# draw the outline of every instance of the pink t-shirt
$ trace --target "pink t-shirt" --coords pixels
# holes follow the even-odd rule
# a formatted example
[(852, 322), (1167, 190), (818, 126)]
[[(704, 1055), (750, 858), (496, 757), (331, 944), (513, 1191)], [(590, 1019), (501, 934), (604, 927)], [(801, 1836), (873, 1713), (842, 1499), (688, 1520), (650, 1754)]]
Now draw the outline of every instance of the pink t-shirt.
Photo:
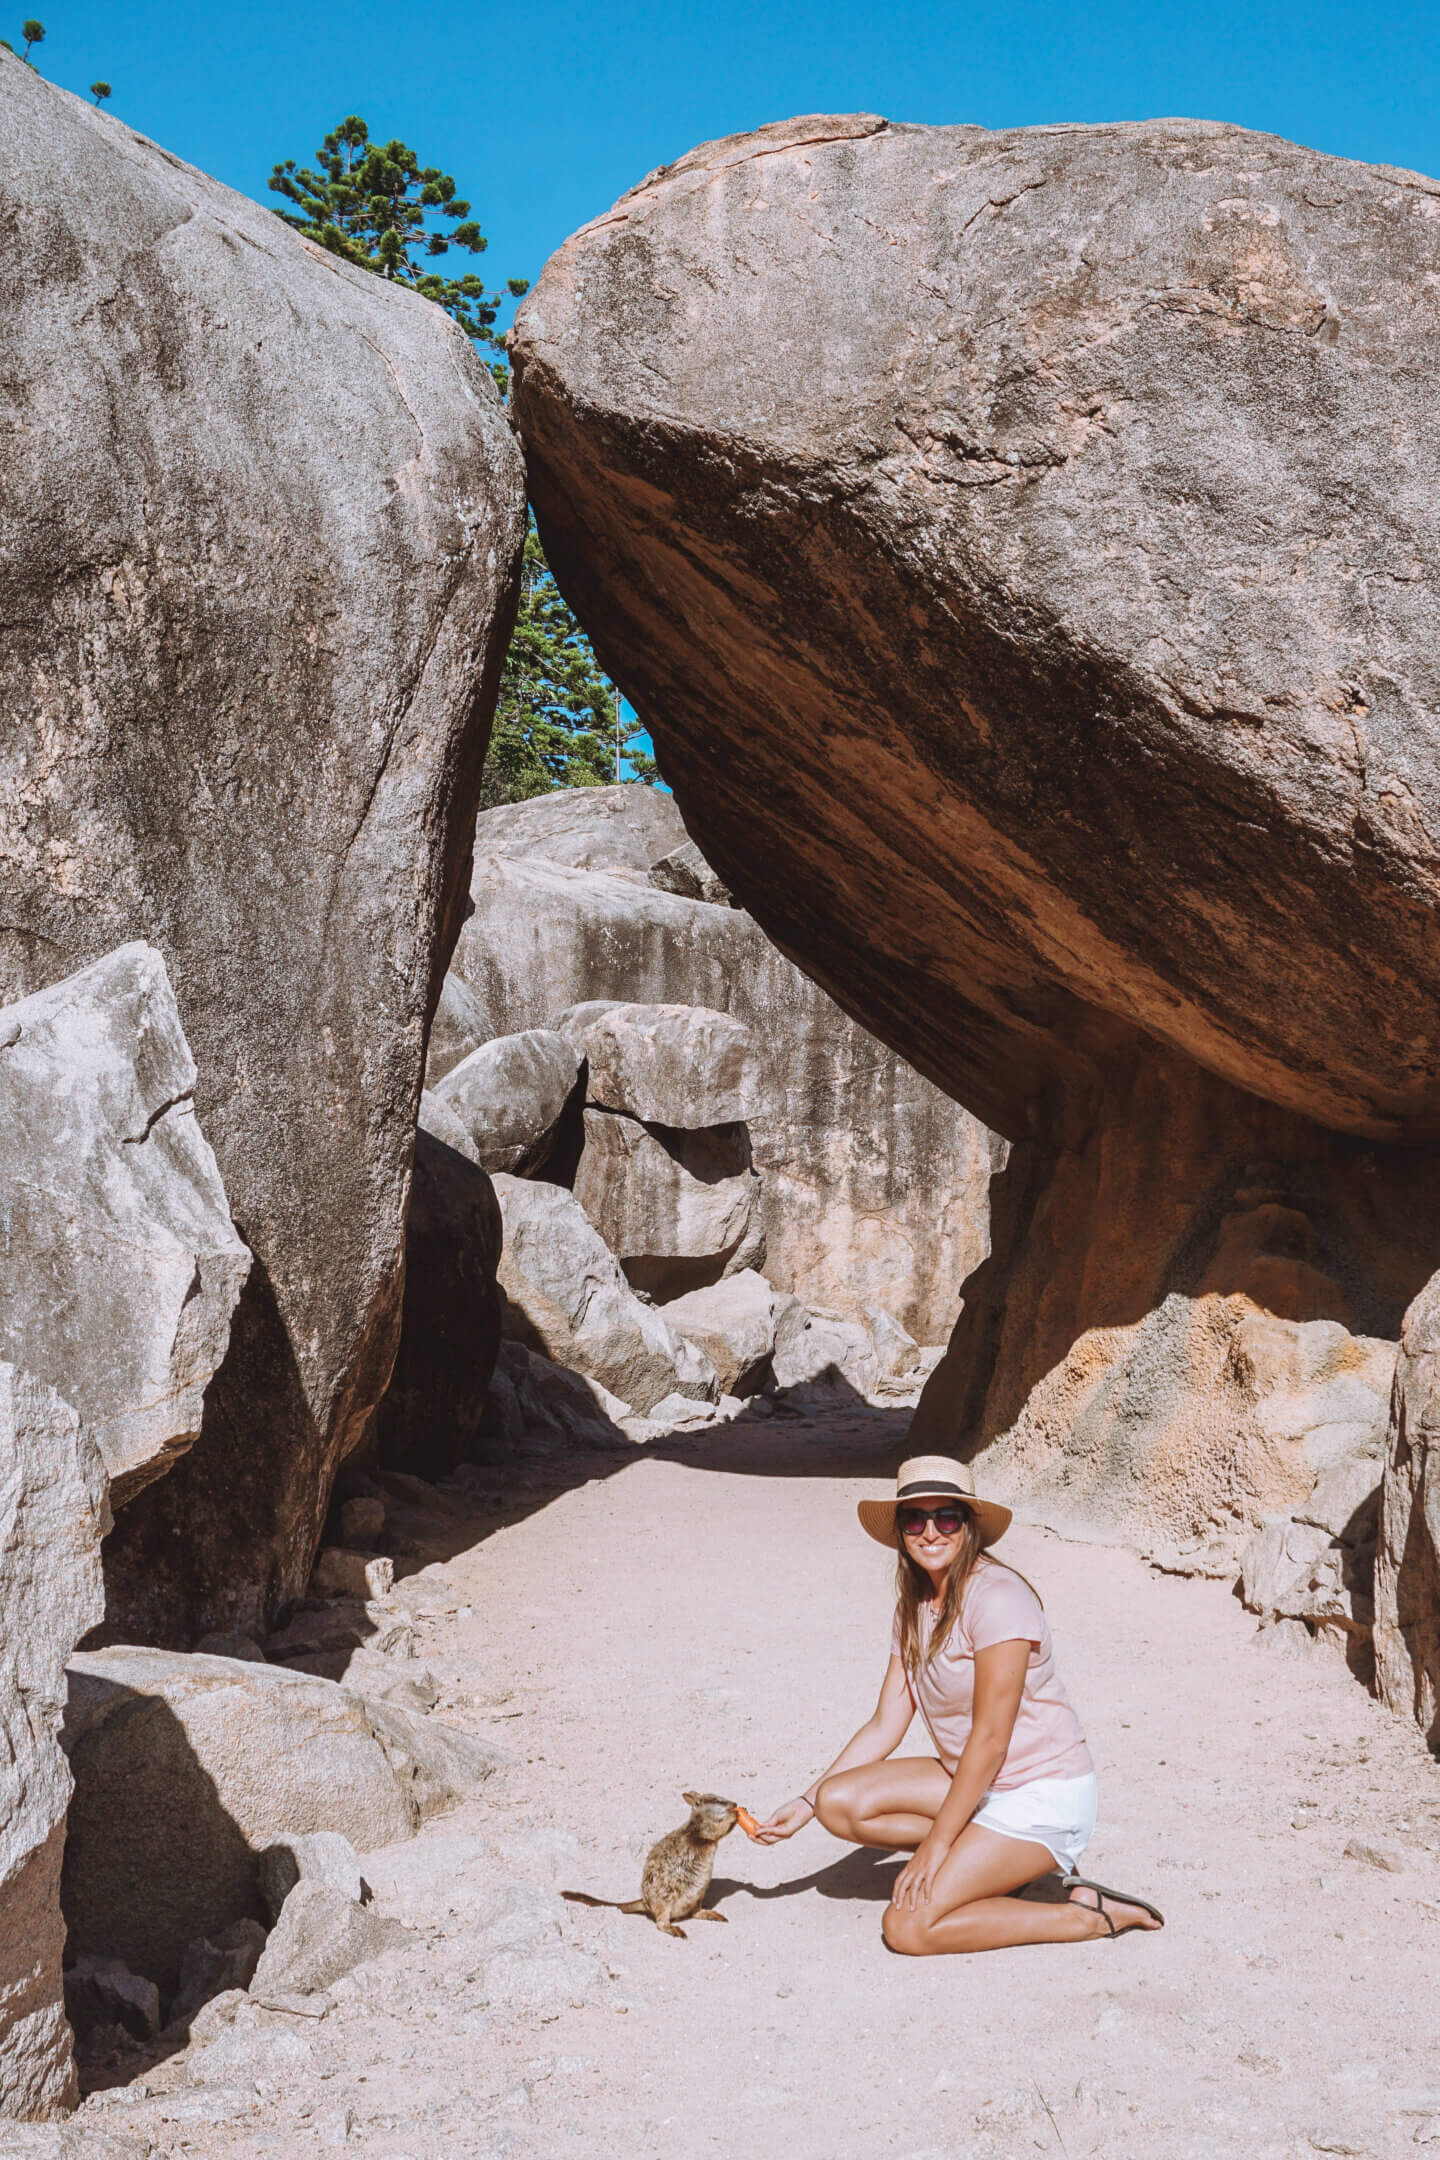
[[(1024, 1581), (1002, 1563), (980, 1559), (966, 1582), (958, 1623), (933, 1662), (906, 1679), (944, 1768), (953, 1775), (972, 1728), (975, 1652), (1009, 1640), (1029, 1640), (1031, 1649), (1022, 1697), (1004, 1762), (990, 1789), (1008, 1791), (1038, 1779), (1079, 1777), (1094, 1769), (1082, 1728), (1056, 1672), (1049, 1628), (1039, 1599)], [(932, 1622), (930, 1608), (923, 1604), (920, 1610), (921, 1657), (929, 1644)], [(892, 1655), (901, 1652), (898, 1609), (892, 1633)]]

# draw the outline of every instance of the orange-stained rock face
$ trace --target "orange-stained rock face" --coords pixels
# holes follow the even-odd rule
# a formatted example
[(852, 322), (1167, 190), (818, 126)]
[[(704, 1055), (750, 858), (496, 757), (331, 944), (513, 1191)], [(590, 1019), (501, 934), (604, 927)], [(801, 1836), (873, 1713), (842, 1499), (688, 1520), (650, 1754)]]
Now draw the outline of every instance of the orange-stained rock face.
[(1440, 939), (1436, 936), (1440, 655), (1434, 636), (1440, 539), (1428, 453), (1440, 416), (1440, 184), (1203, 122), (985, 132), (852, 117), (798, 120), (704, 147), (649, 179), (562, 248), (521, 310), (513, 340), (516, 407), (546, 549), (604, 658), (651, 727), (690, 828), (733, 889), (842, 1002), (999, 1131), (1055, 1133), (1054, 1095), (1099, 1086), (1157, 1039), (1245, 1089), (1327, 1126), (1373, 1137), (1428, 1137), (1440, 1117)]

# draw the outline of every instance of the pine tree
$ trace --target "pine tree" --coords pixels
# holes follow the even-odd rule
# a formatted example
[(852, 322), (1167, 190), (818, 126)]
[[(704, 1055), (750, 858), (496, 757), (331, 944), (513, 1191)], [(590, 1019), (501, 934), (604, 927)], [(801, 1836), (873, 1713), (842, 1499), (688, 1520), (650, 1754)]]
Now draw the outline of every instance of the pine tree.
[[(503, 352), (503, 337), (494, 326), (504, 295), (487, 291), (478, 275), (447, 276), (424, 265), (455, 247), (480, 255), (488, 244), (451, 175), (421, 163), (403, 141), (373, 144), (365, 120), (352, 114), (324, 139), (312, 170), (289, 160), (275, 163), (268, 185), (290, 205), (276, 214), (344, 259), (410, 287), (444, 308), (485, 354)], [(586, 635), (556, 586), (531, 519), (526, 532), (519, 613), (503, 672), (482, 787), (482, 806), (521, 800), (559, 788), (605, 784), (618, 776), (654, 782), (657, 766), (640, 744), (641, 724), (623, 719), (619, 694), (599, 667)], [(502, 394), (508, 389), (508, 370), (499, 358), (488, 360)], [(510, 278), (506, 290), (516, 298), (528, 291), (528, 280)]]
[(108, 82), (98, 81), (90, 86), (93, 99), (97, 107), (112, 95), (112, 87)]
[(519, 800), (554, 789), (607, 784), (617, 779), (617, 763), (629, 778), (654, 781), (655, 761), (639, 746), (640, 724), (621, 719), (618, 693), (598, 665), (587, 637), (557, 588), (531, 518), (524, 546), (521, 596), (515, 632), (506, 658), (482, 789), (482, 807)]
[(36, 65), (29, 58), (32, 46), (42, 42), (46, 34), (43, 23), (35, 19), (27, 19), (21, 24), (22, 34), (25, 40), (24, 50), (21, 57), (31, 65)]
[[(477, 274), (444, 275), (424, 265), (456, 248), (478, 256), (488, 245), (468, 202), (458, 196), (454, 179), (436, 167), (422, 167), (416, 154), (397, 138), (383, 145), (372, 144), (365, 120), (352, 114), (327, 136), (316, 154), (318, 170), (298, 167), (294, 159), (275, 164), (268, 185), (294, 206), (277, 214), (333, 253), (416, 290), (445, 308), (479, 346), (501, 349), (504, 341), (493, 328), (504, 294), (488, 291)], [(507, 293), (518, 298), (528, 290), (527, 279), (507, 279)], [(449, 231), (432, 220), (452, 220)]]

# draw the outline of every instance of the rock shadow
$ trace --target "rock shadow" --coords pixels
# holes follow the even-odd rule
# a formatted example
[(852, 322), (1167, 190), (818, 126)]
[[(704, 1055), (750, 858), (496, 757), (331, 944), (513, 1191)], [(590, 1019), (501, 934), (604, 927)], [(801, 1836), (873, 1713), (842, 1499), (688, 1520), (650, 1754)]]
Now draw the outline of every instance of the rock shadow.
[[(270, 1921), (260, 1893), (260, 1855), (223, 1803), (213, 1779), (197, 1758), (182, 1724), (166, 1701), (107, 1678), (72, 1672), (63, 1737), (76, 1782), (68, 1813), (61, 1882), (68, 1973), (82, 1960), (117, 1960), (160, 1992), (161, 2030), (148, 2036), (106, 2022), (76, 2033), (83, 2089), (128, 2082), (186, 2043), (190, 2021), (212, 1994), (249, 1979), (238, 1974), (233, 1953), (215, 1952), (215, 1938), (246, 1922), (257, 1947)], [(72, 2003), (96, 1991), (71, 1986)]]

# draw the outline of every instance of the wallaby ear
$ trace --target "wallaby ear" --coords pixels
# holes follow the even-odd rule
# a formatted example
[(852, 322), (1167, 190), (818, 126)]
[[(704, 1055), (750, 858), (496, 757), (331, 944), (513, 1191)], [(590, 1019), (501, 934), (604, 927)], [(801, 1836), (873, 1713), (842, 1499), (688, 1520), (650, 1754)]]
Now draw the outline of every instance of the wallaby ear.
[(687, 1790), (681, 1795), (686, 1804), (692, 1807), (698, 1805), (702, 1796), (695, 1792)]

